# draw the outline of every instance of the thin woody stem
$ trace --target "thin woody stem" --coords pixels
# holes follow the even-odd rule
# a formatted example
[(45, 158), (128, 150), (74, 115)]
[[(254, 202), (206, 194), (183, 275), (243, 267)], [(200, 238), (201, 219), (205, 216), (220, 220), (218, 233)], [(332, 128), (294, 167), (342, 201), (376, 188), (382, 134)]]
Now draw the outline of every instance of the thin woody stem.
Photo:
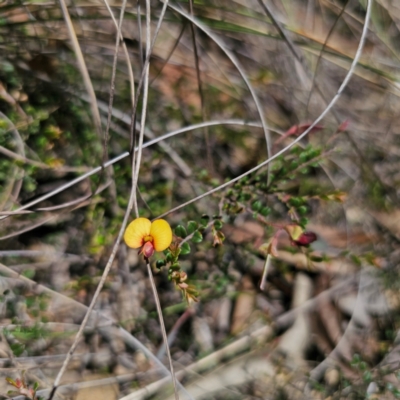
[(163, 318), (162, 311), (157, 291), (155, 284), (151, 267), (148, 259), (145, 258), (146, 263), (148, 272), (149, 279), (151, 284), (155, 301), (161, 329), (164, 343), (166, 350), (170, 366), (171, 375), (174, 389), (175, 399), (179, 400), (178, 390), (177, 387), (175, 374), (169, 347), (168, 343), (168, 339)]

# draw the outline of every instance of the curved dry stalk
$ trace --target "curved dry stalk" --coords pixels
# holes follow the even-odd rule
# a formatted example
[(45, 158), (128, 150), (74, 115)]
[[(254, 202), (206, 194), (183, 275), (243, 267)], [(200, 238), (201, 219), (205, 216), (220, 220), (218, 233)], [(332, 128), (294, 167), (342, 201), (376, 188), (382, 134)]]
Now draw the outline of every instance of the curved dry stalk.
[[(14, 211), (14, 213), (22, 211), (27, 209), (63, 191), (74, 185), (91, 176), (101, 171), (103, 167), (106, 168), (121, 160), (129, 156), (129, 152), (125, 152), (109, 161), (102, 166), (97, 167), (88, 172), (81, 176), (71, 181), (48, 193), (40, 197), (39, 198), (28, 203)], [(9, 216), (0, 216), (0, 220), (7, 218)]]
[(166, 332), (165, 325), (162, 313), (162, 309), (161, 307), (157, 290), (154, 280), (150, 264), (151, 263), (147, 262), (147, 268), (148, 274), (152, 289), (154, 298), (156, 303), (156, 307), (158, 315), (163, 338), (164, 344), (169, 362), (173, 385), (174, 389), (175, 399), (179, 400), (178, 390), (177, 389), (176, 376), (175, 376), (173, 364), (169, 346), (168, 341), (167, 333)]
[(110, 181), (97, 188), (95, 192), (85, 195), (77, 199), (72, 200), (55, 206), (37, 208), (35, 211), (54, 211), (58, 210), (77, 205), (80, 203), (82, 203), (96, 195), (100, 193), (107, 188), (108, 188), (111, 183)]
[[(140, 168), (146, 119), (147, 114), (149, 73), (150, 62), (148, 61), (145, 65), (144, 70), (143, 89), (142, 112), (141, 116), (139, 138), (137, 156), (132, 159), (135, 164), (132, 180), (132, 192), (134, 211), (137, 218), (139, 214), (137, 202), (137, 194), (136, 189), (138, 181)], [(179, 398), (173, 366), (172, 358), (170, 352), (161, 308), (157, 290), (152, 274), (150, 264), (147, 262), (148, 273), (155, 300), (164, 342), (167, 349), (167, 352), (170, 365), (171, 377), (174, 389), (175, 399), (179, 400)], [(150, 59), (151, 45), (151, 37), (150, 26), (151, 22), (150, 7), (150, 0), (146, 0), (146, 61)]]
[(0, 211), (0, 216), (9, 216), (18, 215), (29, 214), (34, 213), (34, 211)]
[[(287, 146), (260, 164), (235, 178), (221, 185), (174, 208), (160, 215), (158, 218), (161, 218), (180, 209), (209, 195), (215, 193), (228, 186), (238, 181), (244, 177), (256, 171), (265, 166), (286, 152), (297, 143), (301, 141), (331, 110), (338, 100), (346, 87), (354, 72), (362, 52), (365, 42), (367, 34), (371, 11), (371, 6), (372, 0), (368, 0), (367, 12), (366, 14), (365, 21), (362, 33), (356, 53), (349, 70), (344, 79), (337, 92), (325, 109), (311, 125), (300, 135)], [(176, 7), (169, 6), (174, 9)]]
[(85, 88), (90, 98), (90, 106), (95, 127), (98, 135), (101, 140), (102, 134), (101, 121), (100, 114), (97, 105), (97, 101), (93, 86), (86, 65), (72, 22), (69, 12), (64, 0), (59, 0), (62, 11), (67, 27), (69, 35), (77, 60), (79, 69), (84, 81)]
[(14, 152), (0, 145), (0, 153), (8, 157), (20, 162), (24, 164), (28, 164), (41, 169), (53, 170), (67, 172), (80, 172), (84, 171), (88, 169), (87, 167), (70, 167), (68, 166), (54, 167), (38, 161), (33, 160)]
[(252, 86), (236, 56), (229, 50), (225, 46), (219, 38), (210, 31), (200, 22), (195, 18), (184, 11), (170, 4), (167, 6), (184, 17), (206, 34), (210, 39), (214, 41), (217, 45), (226, 55), (235, 67), (241, 76), (247, 87), (251, 95), (256, 106), (257, 110), (262, 126), (266, 142), (267, 152), (267, 156), (272, 162), (271, 151), (271, 141), (269, 131), (269, 129), (262, 110), (261, 104), (255, 91)]
[[(16, 165), (12, 165), (12, 171), (7, 178), (7, 184), (3, 186), (3, 190), (2, 197), (5, 199), (0, 199), (0, 211), (11, 201), (11, 205), (17, 199), (22, 186), (22, 178), (24, 174), (24, 170)], [(16, 140), (18, 150), (20, 154), (14, 153), (5, 148), (1, 147), (5, 153), (9, 155), (9, 152), (18, 157), (25, 158), (24, 144), (19, 132), (16, 128), (14, 124), (7, 116), (0, 112), (0, 117), (6, 121), (14, 135)], [(19, 171), (23, 174), (18, 179)]]
[[(101, 119), (97, 103), (97, 99), (81, 49), (66, 5), (64, 0), (59, 0), (64, 18), (66, 23), (69, 36), (72, 43), (73, 49), (77, 58), (79, 70), (83, 78), (85, 87), (90, 99), (90, 106), (95, 127), (98, 136), (101, 141), (102, 137), (102, 132)], [(112, 206), (111, 208), (113, 213), (117, 213), (118, 206), (115, 184), (113, 179), (113, 169), (106, 170), (106, 177), (111, 180), (111, 184), (109, 187), (109, 191), (112, 202)], [(103, 156), (103, 164), (107, 157)], [(101, 173), (105, 170), (104, 164)], [(119, 41), (119, 35), (117, 35), (118, 39)]]
[[(150, 61), (150, 57), (163, 20), (166, 12), (167, 6), (169, 0), (166, 0), (161, 12), (156, 28), (152, 42), (148, 51), (146, 51), (146, 58), (143, 64), (142, 60), (142, 46), (141, 33), (140, 10), (140, 4), (141, 3), (137, 2), (138, 8), (137, 14), (139, 21), (138, 21), (139, 33), (140, 57), (142, 72), (138, 85), (137, 90), (137, 95), (135, 101), (133, 105), (131, 114), (130, 133), (130, 151), (134, 151), (133, 150), (135, 146), (136, 128), (136, 112), (140, 94), (144, 83), (147, 67)], [(133, 157), (133, 163), (135, 162), (135, 158), (136, 154), (134, 152)]]
[[(197, 81), (201, 107), (201, 114), (203, 122), (206, 120), (206, 112), (202, 81), (200, 71), (200, 63), (198, 53), (198, 49), (196, 36), (195, 25), (192, 23), (190, 23), (195, 64)], [(207, 127), (204, 127), (204, 133), (206, 145), (207, 160), (211, 173), (215, 172), (214, 171), (214, 165), (211, 153), (211, 146), (209, 134)], [(193, 0), (189, 0), (189, 10), (192, 17), (194, 16), (193, 9)]]
[[(101, 171), (103, 167), (106, 168), (116, 163), (129, 156), (129, 152), (124, 152), (104, 164), (104, 166), (99, 166), (78, 177), (73, 180), (34, 200), (24, 205), (13, 211), (3, 215), (0, 212), (0, 220), (4, 219), (11, 215), (15, 215), (21, 213), (29, 213), (29, 211), (23, 211), (71, 187), (85, 179)], [(242, 120), (231, 119), (233, 120), (224, 120), (212, 121), (191, 125), (168, 133), (144, 143), (142, 147), (146, 148), (182, 133), (188, 132), (192, 130), (199, 129), (205, 126), (232, 125), (256, 127), (257, 128), (262, 128), (262, 124), (255, 122), (249, 122)], [(190, 169), (186, 169), (184, 163), (181, 167), (185, 174), (190, 175)], [(281, 134), (283, 133), (274, 129), (277, 133)], [(138, 151), (137, 146), (134, 152)]]
[(169, 61), (177, 47), (182, 37), (186, 27), (186, 25), (184, 24), (179, 34), (177, 39), (175, 40), (174, 44), (168, 54), (165, 58), (163, 63), (161, 67), (154, 78), (150, 81), (150, 85), (152, 85), (158, 78), (161, 74), (166, 65), (170, 62)]
[[(135, 98), (135, 87), (133, 70), (130, 59), (128, 50), (125, 42), (122, 35), (121, 31), (122, 25), (119, 27), (110, 7), (107, 1), (108, 0), (104, 0), (106, 6), (114, 23), (114, 24), (118, 31), (120, 36), (120, 41), (121, 39), (123, 49), (126, 59), (128, 70), (130, 86), (131, 103), (134, 104)], [(112, 111), (112, 106), (108, 111), (108, 116)], [(101, 109), (100, 105), (100, 102), (98, 102), (98, 105)], [(111, 118), (110, 121), (111, 123)]]
[[(143, 97), (142, 101), (143, 105), (141, 116), (140, 130), (137, 149), (136, 160), (133, 156), (134, 169), (132, 178), (133, 198), (133, 203), (134, 211), (137, 218), (139, 215), (137, 200), (136, 188), (138, 182), (141, 160), (145, 127), (147, 113), (148, 99), (148, 93), (149, 71), (150, 63), (148, 62), (145, 67), (144, 73), (143, 86)], [(146, 56), (149, 56), (151, 51), (150, 44), (151, 35), (150, 30), (150, 3), (146, 0)]]
[[(313, 89), (315, 86), (317, 90), (322, 98), (325, 100), (323, 91), (320, 89), (319, 85), (316, 80), (317, 72), (319, 68), (322, 59), (322, 55), (327, 45), (330, 38), (333, 33), (336, 26), (345, 12), (347, 6), (350, 0), (346, 0), (346, 2), (341, 9), (335, 21), (332, 25), (326, 37), (320, 52), (318, 56), (314, 71), (314, 76), (312, 80), (312, 87), (311, 85), (309, 96), (307, 100), (306, 110), (308, 110), (312, 95)], [(299, 62), (304, 66), (303, 60)], [(263, 0), (258, 0), (261, 1)]]
[(136, 8), (137, 21), (138, 31), (139, 52), (139, 57), (141, 70), (144, 71), (143, 52), (142, 33), (141, 11), (141, 6), (140, 1), (137, 1)]
[(123, 47), (127, 61), (130, 78), (131, 90), (131, 95), (134, 99), (134, 84), (132, 68), (130, 64), (129, 54), (128, 53), (121, 32), (122, 26), (127, 0), (123, 0), (120, 13), (119, 23), (117, 24), (114, 16), (107, 1), (108, 0), (103, 0), (117, 29), (116, 37), (115, 50), (113, 59), (112, 72), (109, 97), (108, 114), (106, 128), (104, 136), (103, 151), (103, 162), (108, 159), (107, 152), (107, 147), (109, 139), (109, 132), (111, 120), (113, 102), (115, 90), (115, 82), (118, 53), (120, 41), (121, 40), (123, 44)]
[[(62, 209), (61, 213), (54, 214), (50, 214), (50, 215), (43, 218), (38, 222), (34, 224), (24, 228), (16, 232), (11, 233), (0, 237), (0, 241), (8, 239), (17, 236), (35, 229), (52, 220), (56, 218), (61, 214), (67, 212), (65, 211), (73, 211), (80, 208), (84, 207), (90, 204), (90, 198), (93, 197), (93, 193), (92, 195), (88, 195), (86, 199), (79, 199), (79, 202), (73, 201), (68, 205), (61, 205)], [(95, 194), (100, 193), (100, 191), (105, 189), (110, 184), (102, 186), (104, 187), (99, 188)], [(10, 214), (3, 217), (6, 218), (11, 215)], [(52, 209), (58, 209), (56, 205), (56, 207)], [(66, 207), (70, 210), (65, 210)], [(79, 203), (76, 206), (75, 203)], [(38, 209), (40, 211), (44, 209)], [(68, 207), (74, 206), (72, 208)]]
[[(134, 117), (136, 114), (136, 110), (139, 98), (139, 95), (141, 91), (144, 80), (146, 66), (150, 61), (150, 57), (156, 41), (159, 32), (161, 28), (161, 25), (165, 15), (169, 0), (165, 0), (153, 37), (148, 54), (146, 52), (146, 58), (144, 61), (143, 65), (141, 65), (142, 69), (142, 73), (138, 84), (137, 91), (137, 95), (133, 106), (132, 113), (132, 121), (134, 121)], [(140, 5), (138, 2), (138, 16), (140, 16)], [(140, 30), (142, 24), (138, 23), (139, 28)], [(131, 133), (133, 130), (134, 126), (131, 126)], [(139, 39), (139, 43), (141, 46), (142, 41)], [(140, 54), (142, 54), (142, 50), (140, 50)], [(141, 56), (140, 58), (141, 62), (142, 60)], [(139, 33), (141, 38), (140, 31)]]

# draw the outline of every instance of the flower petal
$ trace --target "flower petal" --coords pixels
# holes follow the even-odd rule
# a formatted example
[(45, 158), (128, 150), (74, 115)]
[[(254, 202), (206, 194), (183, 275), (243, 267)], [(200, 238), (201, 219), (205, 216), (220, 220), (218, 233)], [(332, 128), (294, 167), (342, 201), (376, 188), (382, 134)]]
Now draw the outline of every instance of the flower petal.
[(168, 222), (162, 219), (158, 219), (151, 224), (151, 229), (150, 234), (153, 238), (153, 244), (156, 251), (162, 251), (169, 247), (172, 241), (172, 231), (170, 226)]
[(124, 235), (124, 240), (128, 247), (133, 248), (137, 248), (141, 247), (144, 243), (143, 239), (150, 234), (151, 227), (152, 225), (150, 221), (146, 218), (137, 218), (130, 223), (126, 229)]

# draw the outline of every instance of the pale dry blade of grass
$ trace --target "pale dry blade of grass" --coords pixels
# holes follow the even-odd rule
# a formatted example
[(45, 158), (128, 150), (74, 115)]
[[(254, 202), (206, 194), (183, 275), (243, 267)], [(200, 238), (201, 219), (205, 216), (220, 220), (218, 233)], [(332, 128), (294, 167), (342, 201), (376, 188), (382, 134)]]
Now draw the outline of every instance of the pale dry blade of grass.
[[(0, 237), (0, 241), (12, 238), (31, 231), (51, 221), (53, 221), (61, 215), (81, 208), (89, 205), (93, 203), (92, 198), (95, 195), (100, 193), (111, 185), (111, 180), (109, 182), (97, 188), (95, 192), (91, 194), (78, 199), (73, 200), (69, 202), (56, 206), (43, 208), (39, 208), (31, 213), (43, 212), (54, 211), (63, 210), (59, 213), (55, 213), (48, 215), (46, 215), (37, 222), (29, 221), (30, 223), (28, 226), (19, 230)], [(6, 216), (16, 215), (18, 214), (6, 214)]]
[(85, 87), (88, 94), (91, 100), (90, 105), (94, 123), (99, 139), (103, 138), (102, 137), (102, 131), (100, 114), (97, 105), (97, 100), (96, 96), (88, 71), (82, 52), (79, 42), (77, 38), (75, 30), (73, 26), (71, 18), (64, 0), (59, 0), (64, 18), (66, 23), (72, 46), (78, 62), (78, 67), (83, 78)]
[[(130, 91), (131, 103), (133, 107), (135, 96), (135, 87), (133, 70), (130, 59), (128, 50), (126, 44), (124, 40), (121, 31), (123, 25), (119, 26), (114, 16), (107, 0), (104, 0), (106, 6), (109, 13), (118, 32), (120, 36), (120, 41), (121, 41), (126, 60), (127, 64), (129, 77), (130, 87)], [(107, 123), (110, 124), (111, 120), (112, 108), (111, 106), (111, 110), (108, 110), (107, 119)], [(101, 102), (97, 102), (100, 109), (100, 105)]]
[[(138, 141), (137, 152), (134, 152), (133, 163), (134, 167), (133, 168), (132, 182), (133, 194), (133, 205), (134, 211), (136, 218), (139, 217), (139, 212), (137, 203), (137, 199), (136, 188), (138, 183), (141, 161), (142, 151), (143, 147), (144, 133), (146, 121), (148, 101), (148, 94), (149, 72), (150, 63), (148, 62), (145, 66), (143, 82), (143, 93), (142, 104), (143, 104), (141, 116), (139, 136)], [(147, 0), (146, 1), (146, 58), (150, 55), (151, 47), (151, 38), (150, 25), (151, 21), (150, 16), (150, 5)], [(135, 118), (133, 114), (132, 121), (132, 125)], [(138, 93), (137, 99), (139, 96), (139, 91)]]
[[(104, 168), (106, 168), (125, 158), (129, 156), (129, 152), (125, 152), (114, 158), (103, 165), (97, 167), (77, 178), (44, 195), (13, 211), (17, 212), (25, 210), (61, 192), (89, 177), (99, 172)], [(1, 216), (0, 220), (7, 218), (7, 216)]]
[[(139, 58), (140, 62), (141, 70), (144, 71), (143, 50), (142, 30), (141, 11), (141, 5), (139, 1), (138, 0), (136, 8), (137, 12), (137, 18), (138, 32), (139, 52)], [(138, 93), (140, 90), (139, 88)]]
[(165, 58), (161, 67), (154, 78), (151, 80), (150, 85), (151, 86), (153, 82), (157, 80), (157, 79), (161, 74), (166, 65), (168, 65), (169, 61), (177, 47), (182, 37), (186, 27), (186, 25), (183, 25), (181, 30), (171, 49), (168, 54)]
[[(8, 171), (6, 181), (2, 186), (2, 191), (0, 195), (0, 210), (11, 209), (18, 198), (22, 185), (22, 180), (24, 176), (24, 170), (16, 164), (13, 164)], [(18, 153), (11, 152), (7, 149), (1, 146), (2, 152), (13, 158), (15, 157), (25, 159), (25, 152), (24, 143), (19, 132), (11, 120), (7, 118), (4, 114), (0, 112), (0, 116), (7, 124), (14, 137), (14, 142)]]
[[(131, 142), (130, 149), (132, 152), (135, 147), (136, 117), (136, 112), (140, 94), (144, 83), (146, 72), (154, 46), (164, 18), (169, 0), (166, 0), (163, 6), (156, 28), (149, 50), (146, 53), (146, 58), (142, 66), (142, 73), (139, 82), (137, 86), (137, 94), (132, 108), (132, 112), (130, 132)], [(135, 163), (136, 153), (133, 153), (133, 159)], [(142, 51), (141, 49), (140, 58), (142, 61)], [(139, 20), (139, 27), (141, 30), (141, 24)], [(140, 6), (138, 2), (139, 11), (140, 10)], [(140, 12), (138, 12), (138, 17), (140, 16)], [(142, 41), (140, 39), (140, 47)], [(141, 34), (139, 31), (140, 36), (141, 38)]]
[(107, 150), (109, 138), (109, 132), (111, 120), (113, 103), (115, 88), (116, 69), (117, 65), (120, 41), (122, 41), (125, 54), (128, 65), (128, 69), (130, 78), (131, 90), (131, 96), (134, 96), (134, 83), (132, 69), (130, 63), (129, 55), (126, 48), (121, 32), (127, 0), (123, 0), (121, 8), (120, 13), (119, 23), (117, 24), (114, 16), (108, 4), (107, 0), (104, 0), (106, 6), (115, 25), (117, 30), (116, 35), (115, 50), (113, 60), (110, 88), (107, 121), (106, 128), (104, 136), (103, 153), (103, 162), (108, 159)]
[(147, 262), (147, 271), (156, 305), (160, 325), (164, 344), (169, 362), (170, 369), (174, 390), (174, 396), (176, 400), (179, 400), (179, 396), (177, 386), (177, 380), (174, 371), (173, 363), (168, 342), (168, 339), (166, 331), (163, 317), (162, 310), (158, 294), (156, 285), (154, 281), (152, 270), (149, 262)]
[[(316, 87), (321, 97), (325, 100), (323, 93), (316, 81), (317, 72), (322, 59), (322, 55), (331, 35), (332, 35), (336, 26), (345, 12), (347, 6), (349, 2), (349, 0), (347, 0), (340, 11), (335, 21), (328, 33), (325, 39), (325, 41), (321, 50), (316, 63), (314, 71), (314, 77), (312, 83), (312, 87), (311, 87), (309, 96), (307, 102), (307, 108), (308, 110), (310, 104), (313, 88)], [(335, 115), (336, 119), (338, 120), (337, 116)], [(304, 63), (301, 64), (304, 66)]]
[[(200, 72), (200, 62), (198, 54), (198, 48), (196, 36), (196, 28), (194, 24), (190, 23), (191, 32), (194, 57), (197, 81), (200, 100), (202, 120), (204, 123), (206, 120), (206, 112), (204, 95), (201, 75)], [(209, 134), (207, 127), (204, 127), (204, 133), (206, 145), (207, 160), (211, 173), (215, 172), (214, 171), (214, 165), (211, 153), (211, 146)], [(194, 18), (193, 5), (193, 0), (189, 0), (189, 7), (190, 15)]]

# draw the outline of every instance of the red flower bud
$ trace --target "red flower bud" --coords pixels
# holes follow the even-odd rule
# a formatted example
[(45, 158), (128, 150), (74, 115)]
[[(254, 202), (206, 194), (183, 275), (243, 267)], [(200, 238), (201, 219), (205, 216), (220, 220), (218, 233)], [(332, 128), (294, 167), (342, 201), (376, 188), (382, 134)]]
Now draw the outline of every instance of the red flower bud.
[(313, 232), (309, 231), (305, 231), (307, 232), (303, 232), (297, 240), (293, 240), (294, 243), (299, 246), (307, 246), (313, 242), (317, 240), (317, 235)]
[(149, 258), (153, 255), (155, 251), (153, 243), (151, 241), (147, 241), (142, 247), (139, 253), (139, 254), (143, 254), (145, 258)]

